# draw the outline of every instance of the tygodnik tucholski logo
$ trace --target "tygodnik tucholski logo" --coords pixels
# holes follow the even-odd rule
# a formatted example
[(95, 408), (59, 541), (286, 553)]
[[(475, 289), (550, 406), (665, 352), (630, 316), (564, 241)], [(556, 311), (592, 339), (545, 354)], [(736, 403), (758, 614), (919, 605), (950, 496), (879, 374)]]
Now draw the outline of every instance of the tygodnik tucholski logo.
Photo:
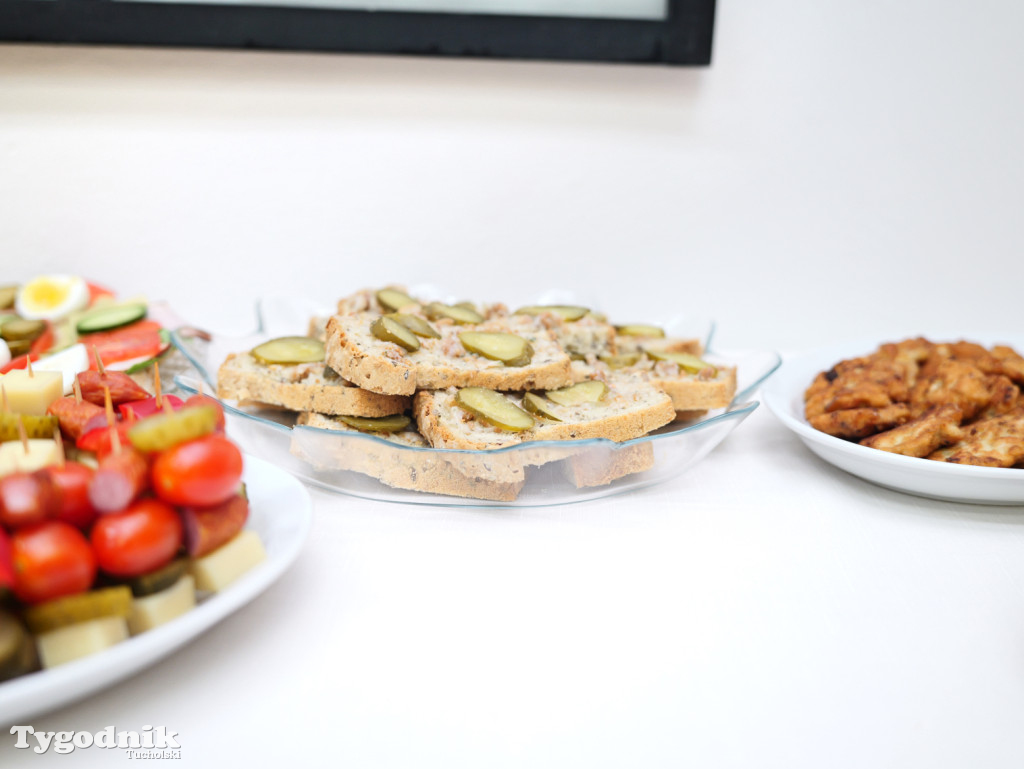
[(170, 759), (181, 758), (181, 746), (177, 739), (179, 733), (170, 731), (164, 726), (143, 726), (141, 731), (118, 731), (111, 725), (96, 733), (84, 731), (37, 731), (30, 725), (14, 725), (9, 732), (17, 736), (14, 747), (20, 749), (32, 749), (35, 753), (44, 754), (51, 750), (59, 754), (67, 754), (79, 749), (99, 748), (104, 749), (119, 749), (125, 751), (129, 759)]

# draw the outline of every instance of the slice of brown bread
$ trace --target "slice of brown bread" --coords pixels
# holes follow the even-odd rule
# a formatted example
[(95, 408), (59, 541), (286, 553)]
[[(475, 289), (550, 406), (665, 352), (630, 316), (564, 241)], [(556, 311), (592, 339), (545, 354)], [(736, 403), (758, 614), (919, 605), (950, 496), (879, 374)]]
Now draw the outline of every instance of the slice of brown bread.
[[(433, 447), (482, 450), (493, 449), (530, 441), (569, 441), (593, 438), (604, 438), (618, 442), (629, 440), (646, 434), (672, 421), (676, 417), (671, 399), (661, 390), (647, 382), (614, 376), (608, 380), (609, 392), (600, 402), (569, 406), (549, 402), (550, 412), (563, 421), (557, 422), (539, 419), (534, 428), (518, 432), (511, 432), (492, 426), (456, 404), (457, 389), (453, 388), (441, 391), (420, 391), (414, 398), (413, 411), (420, 431)], [(521, 403), (522, 394), (509, 394), (509, 399), (516, 403)]]
[(514, 501), (525, 481), (525, 471), (521, 462), (504, 461), (496, 463), (492, 459), (459, 453), (424, 450), (428, 445), (425, 439), (413, 428), (390, 434), (377, 435), (381, 440), (340, 440), (336, 432), (360, 433), (334, 417), (316, 413), (305, 412), (299, 416), (298, 424), (333, 432), (320, 436), (311, 431), (297, 431), (293, 433), (292, 452), (320, 469), (353, 471), (372, 477), (391, 487), (436, 494), (499, 501)]
[(290, 365), (261, 363), (247, 352), (230, 354), (219, 368), (217, 394), (221, 399), (267, 404), (294, 411), (314, 410), (322, 413), (372, 417), (386, 416), (405, 412), (411, 404), (411, 399), (404, 396), (384, 395), (363, 390), (339, 377), (323, 363), (309, 363)]
[[(527, 316), (501, 318), (475, 325), (455, 325), (443, 320), (433, 323), (441, 338), (420, 338), (420, 350), (410, 353), (395, 343), (379, 340), (369, 328), (377, 316), (370, 312), (334, 316), (327, 322), (326, 363), (346, 379), (372, 392), (409, 396), (418, 390), (453, 387), (478, 386), (499, 390), (552, 389), (571, 383), (570, 358), (543, 327)], [(531, 362), (523, 366), (509, 366), (466, 351), (459, 340), (459, 333), (465, 330), (506, 332), (528, 339), (534, 351)]]

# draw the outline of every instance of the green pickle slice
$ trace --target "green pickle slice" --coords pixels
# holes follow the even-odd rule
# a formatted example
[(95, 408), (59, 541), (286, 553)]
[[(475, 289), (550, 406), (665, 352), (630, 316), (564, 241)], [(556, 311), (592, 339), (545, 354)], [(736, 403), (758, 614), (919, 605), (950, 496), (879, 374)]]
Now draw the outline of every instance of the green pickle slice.
[(646, 354), (654, 360), (659, 361), (668, 361), (676, 363), (682, 369), (689, 373), (696, 374), (704, 370), (709, 368), (717, 373), (717, 368), (711, 364), (692, 354), (683, 352), (662, 351), (656, 350), (645, 350)]
[(626, 368), (639, 362), (642, 357), (640, 353), (622, 353), (618, 354), (601, 354), (597, 358), (613, 369), (617, 369)]
[(339, 421), (359, 431), (378, 433), (391, 433), (398, 432), (406, 428), (411, 422), (411, 418), (406, 415), (394, 415), (376, 418), (341, 415), (337, 417)]
[(424, 308), (427, 315), (431, 320), (437, 320), (443, 318), (447, 318), (458, 324), (478, 324), (484, 322), (485, 318), (474, 309), (463, 305), (461, 306), (447, 305), (437, 302), (432, 302)]
[(127, 435), (133, 446), (140, 451), (149, 453), (163, 451), (184, 442), (192, 440), (214, 432), (219, 419), (219, 411), (213, 405), (200, 404), (185, 407), (171, 413), (159, 413), (142, 419), (129, 429)]
[(52, 438), (59, 424), (58, 417), (51, 415), (33, 415), (7, 412), (0, 414), (0, 441), (11, 441), (19, 439), (20, 435), (18, 424), (19, 420), (23, 425), (27, 437), (39, 439)]
[(627, 325), (616, 326), (615, 329), (618, 334), (624, 336), (664, 338), (665, 334), (664, 330), (658, 326), (646, 324), (625, 324)]
[(417, 304), (417, 301), (401, 290), (393, 288), (385, 288), (376, 292), (376, 299), (382, 306), (390, 312), (395, 312), (408, 305)]
[(251, 355), (264, 364), (293, 364), (324, 361), (325, 351), (323, 342), (309, 337), (293, 336), (275, 338), (252, 348)]
[(189, 569), (189, 559), (185, 557), (179, 557), (162, 567), (150, 572), (125, 580), (125, 584), (129, 587), (134, 597), (143, 597), (160, 592), (174, 585)]
[(23, 613), (23, 619), (30, 630), (35, 633), (42, 633), (69, 625), (105, 617), (126, 617), (131, 613), (133, 596), (130, 588), (125, 584), (72, 595), (27, 607)]
[(401, 324), (418, 336), (426, 338), (441, 338), (441, 334), (434, 329), (427, 321), (416, 315), (400, 313), (396, 312), (385, 316), (394, 320)]
[(374, 337), (383, 341), (395, 343), (410, 352), (416, 352), (420, 347), (420, 342), (414, 333), (401, 323), (389, 316), (381, 316), (371, 323), (370, 330)]
[(1, 287), (0, 288), (0, 310), (6, 310), (14, 307), (19, 286), (15, 285), (6, 285)]
[(503, 332), (487, 332), (467, 331), (459, 334), (459, 338), (464, 348), (468, 351), (490, 359), (499, 361), (508, 366), (521, 366), (528, 365), (532, 359), (534, 351), (529, 341), (517, 335)]
[(607, 394), (610, 388), (601, 380), (588, 380), (564, 388), (548, 391), (545, 394), (548, 399), (560, 405), (571, 407), (589, 403), (599, 403)]
[(542, 396), (529, 392), (524, 394), (522, 401), (523, 407), (526, 411), (539, 416), (545, 419), (557, 422), (563, 421), (551, 410), (551, 402)]
[(549, 312), (558, 315), (564, 320), (569, 322), (579, 320), (585, 316), (590, 312), (589, 308), (579, 306), (567, 305), (534, 305), (524, 307), (517, 310), (515, 314), (537, 315), (545, 312)]
[(9, 342), (14, 341), (32, 341), (42, 335), (46, 329), (46, 325), (45, 321), (39, 320), (31, 320), (19, 318), (15, 318), (5, 322), (0, 329), (0, 337)]
[(484, 421), (500, 429), (512, 432), (518, 432), (530, 429), (535, 426), (535, 419), (505, 396), (495, 391), (478, 387), (469, 387), (459, 390), (456, 396), (456, 404), (472, 413)]

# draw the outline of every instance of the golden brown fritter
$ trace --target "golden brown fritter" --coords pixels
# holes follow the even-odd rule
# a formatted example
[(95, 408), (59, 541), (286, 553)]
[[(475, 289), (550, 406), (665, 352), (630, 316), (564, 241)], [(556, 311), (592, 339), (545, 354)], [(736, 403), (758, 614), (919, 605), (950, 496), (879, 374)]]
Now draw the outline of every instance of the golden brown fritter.
[(935, 406), (949, 404), (956, 405), (961, 409), (964, 419), (971, 419), (987, 405), (991, 397), (987, 375), (972, 363), (954, 359), (947, 359), (940, 362), (933, 372), (926, 376), (923, 371), (912, 389), (910, 396), (910, 405), (915, 418)]
[(984, 409), (975, 416), (973, 421), (988, 419), (1009, 412), (1019, 405), (1023, 405), (1020, 399), (1020, 388), (1016, 385), (1005, 375), (991, 375), (988, 379), (990, 394), (989, 402)]
[(830, 370), (819, 375), (805, 393), (805, 414), (807, 418), (836, 411), (865, 408), (883, 408), (897, 402), (906, 400), (909, 394), (908, 377), (913, 371), (912, 363), (879, 355), (874, 355), (840, 362)]
[(944, 446), (961, 439), (963, 435), (960, 425), (962, 413), (958, 405), (946, 404), (933, 407), (917, 418), (900, 426), (874, 435), (861, 440), (861, 444), (869, 447), (913, 457), (924, 457)]
[(910, 419), (910, 410), (906, 404), (893, 404), (880, 408), (867, 407), (839, 410), (812, 416), (808, 420), (813, 428), (837, 437), (857, 440), (905, 423)]
[(1006, 414), (977, 422), (965, 429), (963, 438), (948, 448), (932, 453), (928, 458), (952, 463), (1007, 468), (1024, 461), (1024, 407), (1019, 407)]

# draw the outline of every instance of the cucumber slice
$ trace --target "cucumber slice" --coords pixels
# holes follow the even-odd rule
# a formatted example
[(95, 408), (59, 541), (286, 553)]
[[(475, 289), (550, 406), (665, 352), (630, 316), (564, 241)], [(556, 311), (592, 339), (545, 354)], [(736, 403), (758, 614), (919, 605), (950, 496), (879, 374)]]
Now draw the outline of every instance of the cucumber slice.
[(458, 391), (455, 401), (458, 406), (474, 414), (486, 422), (500, 429), (512, 432), (517, 432), (530, 429), (535, 426), (534, 418), (502, 394), (495, 391), (477, 387), (467, 387)]
[(189, 561), (186, 557), (179, 557), (162, 567), (154, 571), (125, 580), (134, 597), (144, 597), (164, 590), (172, 586), (188, 571)]
[(308, 337), (289, 336), (273, 339), (256, 346), (250, 351), (254, 358), (263, 363), (270, 364), (294, 364), (323, 361), (325, 356), (324, 344), (318, 340)]
[(544, 394), (548, 399), (558, 404), (568, 407), (572, 407), (588, 403), (596, 403), (602, 400), (609, 392), (608, 386), (601, 380), (588, 380), (564, 388), (548, 391)]
[(347, 425), (357, 430), (366, 432), (389, 433), (398, 432), (406, 428), (411, 423), (411, 417), (404, 415), (397, 415), (373, 418), (342, 415), (337, 418)]
[(137, 450), (148, 453), (164, 451), (177, 445), (209, 434), (215, 431), (219, 416), (218, 410), (212, 405), (201, 404), (187, 407), (168, 413), (158, 413), (141, 420), (128, 429), (128, 439)]
[(97, 589), (89, 592), (76, 594), (27, 607), (23, 613), (23, 617), (28, 628), (35, 633), (43, 633), (69, 625), (105, 617), (127, 617), (131, 610), (132, 592), (127, 585)]
[(129, 304), (98, 308), (86, 313), (79, 318), (76, 327), (77, 331), (82, 334), (108, 330), (121, 327), (145, 318), (148, 310), (144, 304)]

